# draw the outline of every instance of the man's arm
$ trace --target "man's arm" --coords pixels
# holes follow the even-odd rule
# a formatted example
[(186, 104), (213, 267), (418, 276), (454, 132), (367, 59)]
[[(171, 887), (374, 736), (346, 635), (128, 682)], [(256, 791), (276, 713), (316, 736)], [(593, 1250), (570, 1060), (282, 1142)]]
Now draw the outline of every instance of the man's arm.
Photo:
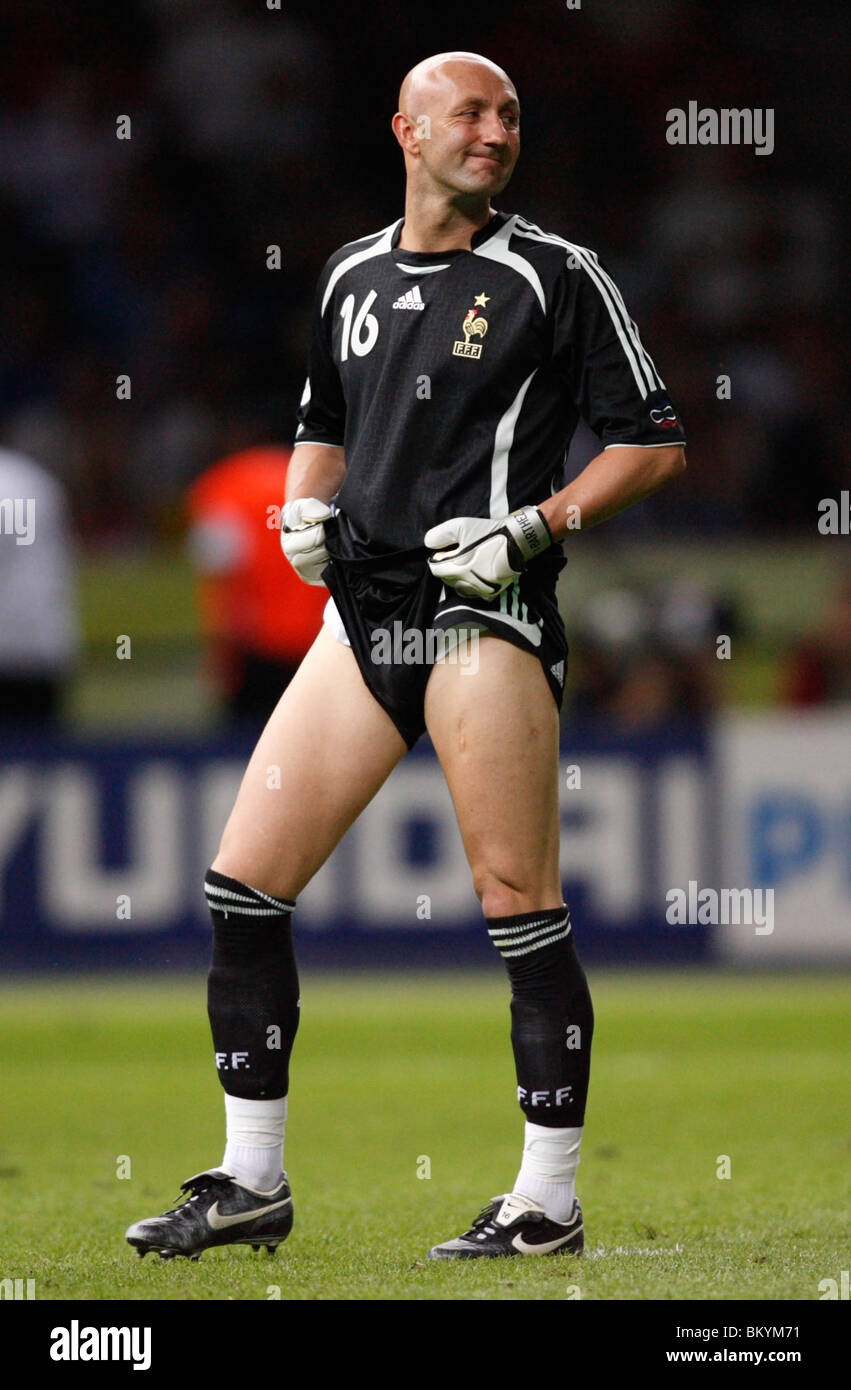
[(653, 447), (612, 447), (595, 456), (575, 479), (557, 493), (539, 504), (539, 510), (544, 516), (554, 541), (561, 541), (572, 530), (589, 528), (641, 500), (684, 471), (686, 465), (684, 448), (680, 445)]
[(428, 562), (432, 573), (464, 594), (493, 599), (512, 582), (529, 561), (573, 530), (590, 527), (650, 494), (685, 468), (685, 459), (682, 445), (641, 447), (628, 445), (602, 451), (569, 485), (537, 506), (526, 506), (505, 517), (492, 519), (457, 517), (431, 528), (425, 535), (425, 544), (437, 552)]
[[(566, 488), (535, 506), (525, 506), (507, 516), (488, 520), (458, 516), (427, 531), (424, 544), (437, 552), (428, 562), (433, 574), (462, 593), (492, 599), (517, 577), (528, 562), (572, 530), (589, 528), (649, 495), (685, 469), (684, 436), (660, 376), (645, 350), (616, 286), (593, 252), (579, 247), (557, 282), (553, 304), (554, 338), (551, 363), (580, 415), (606, 446)], [(671, 429), (678, 431), (670, 445), (664, 439)]]
[(345, 473), (344, 452), (341, 446), (308, 442), (294, 446), (287, 472), (286, 483), (286, 500), (282, 517), (281, 546), (284, 554), (299, 576), (308, 584), (322, 585), (322, 572), (330, 561), (325, 541), (325, 523), (331, 516), (329, 503), (339, 488)]
[(285, 494), (287, 502), (300, 498), (315, 498), (327, 504), (339, 489), (345, 474), (344, 451), (342, 447), (305, 442), (294, 446), (287, 471)]

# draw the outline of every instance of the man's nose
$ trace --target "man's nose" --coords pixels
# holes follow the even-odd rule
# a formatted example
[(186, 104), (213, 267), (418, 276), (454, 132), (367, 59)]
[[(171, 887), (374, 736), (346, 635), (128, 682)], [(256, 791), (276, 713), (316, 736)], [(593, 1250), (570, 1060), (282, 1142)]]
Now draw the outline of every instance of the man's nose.
[(496, 113), (482, 113), (480, 125), (480, 135), (483, 142), (492, 145), (504, 146), (508, 139), (508, 133), (500, 116)]

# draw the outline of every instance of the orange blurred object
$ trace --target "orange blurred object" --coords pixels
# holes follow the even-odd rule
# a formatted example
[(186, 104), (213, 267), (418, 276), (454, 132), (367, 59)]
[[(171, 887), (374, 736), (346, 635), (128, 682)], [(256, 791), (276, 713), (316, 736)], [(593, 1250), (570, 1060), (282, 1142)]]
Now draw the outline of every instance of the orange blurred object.
[(279, 695), (319, 630), (328, 590), (304, 584), (287, 563), (280, 549), (280, 517), (290, 450), (279, 447), (254, 447), (224, 457), (198, 478), (188, 491), (189, 549), (199, 574), (199, 601), (204, 635), (209, 645), (213, 673), (235, 715), (270, 711), (273, 703), (260, 692), (259, 704), (247, 690), (253, 683)]

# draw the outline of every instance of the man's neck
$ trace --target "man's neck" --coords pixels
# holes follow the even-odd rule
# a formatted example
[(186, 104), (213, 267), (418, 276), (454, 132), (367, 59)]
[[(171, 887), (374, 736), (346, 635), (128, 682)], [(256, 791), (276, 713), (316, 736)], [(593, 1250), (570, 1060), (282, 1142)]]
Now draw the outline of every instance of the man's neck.
[(405, 216), (397, 248), (413, 252), (441, 252), (460, 249), (470, 250), (472, 237), (488, 223), (495, 213), (489, 202), (478, 203), (473, 207), (441, 202), (421, 201), (413, 197), (409, 189), (406, 199)]

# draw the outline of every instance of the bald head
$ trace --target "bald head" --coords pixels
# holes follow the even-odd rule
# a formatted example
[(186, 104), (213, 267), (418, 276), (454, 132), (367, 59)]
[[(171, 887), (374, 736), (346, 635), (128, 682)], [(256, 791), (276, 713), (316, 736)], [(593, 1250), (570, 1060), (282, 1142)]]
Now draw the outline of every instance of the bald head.
[(412, 68), (403, 79), (399, 95), (399, 110), (407, 115), (414, 111), (418, 114), (426, 112), (442, 87), (452, 80), (460, 82), (467, 80), (473, 81), (483, 68), (504, 83), (516, 95), (514, 87), (504, 70), (484, 56), (466, 51), (451, 51), (426, 58)]
[(406, 170), (406, 216), (409, 233), (416, 216), (414, 209), (429, 206), (429, 217), (440, 220), (449, 206), (463, 210), (463, 216), (474, 223), (489, 216), (490, 198), (501, 192), (509, 182), (519, 153), (519, 106), (515, 87), (501, 67), (479, 54), (458, 51), (436, 54), (420, 62), (406, 75), (399, 94), (400, 108), (392, 119), (392, 128), (404, 154)]

